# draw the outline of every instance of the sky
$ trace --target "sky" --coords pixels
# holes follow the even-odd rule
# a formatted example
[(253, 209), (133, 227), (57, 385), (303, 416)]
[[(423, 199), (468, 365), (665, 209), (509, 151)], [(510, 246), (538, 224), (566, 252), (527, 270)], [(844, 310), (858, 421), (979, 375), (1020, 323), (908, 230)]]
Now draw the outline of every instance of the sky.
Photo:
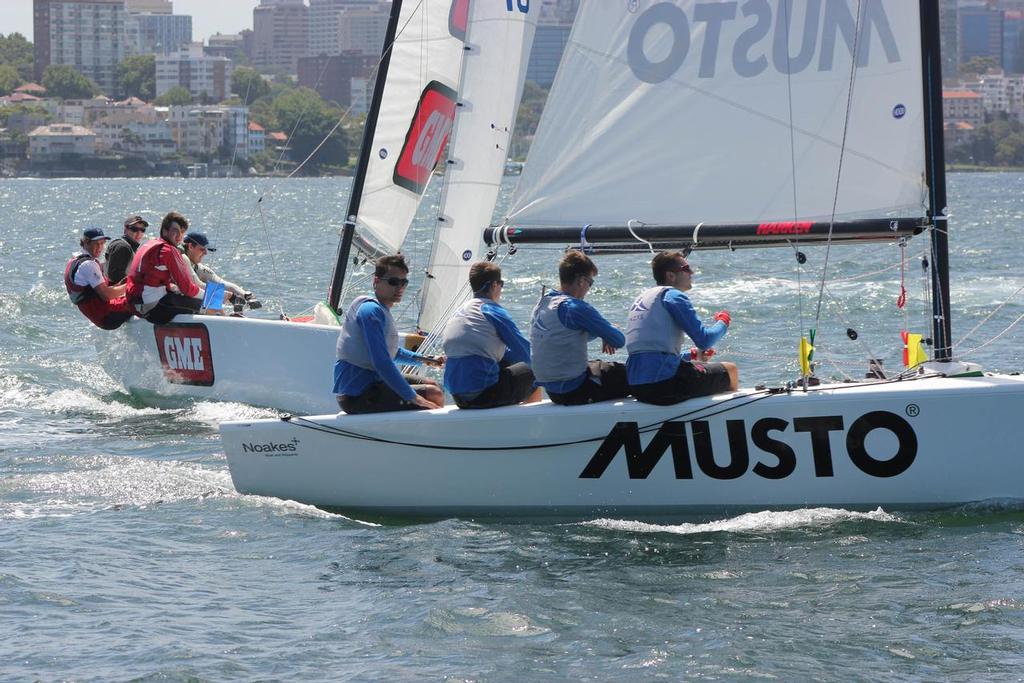
[[(246, 28), (252, 29), (252, 10), (259, 4), (259, 0), (173, 0), (174, 13), (193, 16), (193, 41), (205, 40), (214, 33), (236, 33)], [(33, 40), (32, 31), (32, 14), (33, 0), (0, 0), (0, 34), (21, 33), (29, 40)]]

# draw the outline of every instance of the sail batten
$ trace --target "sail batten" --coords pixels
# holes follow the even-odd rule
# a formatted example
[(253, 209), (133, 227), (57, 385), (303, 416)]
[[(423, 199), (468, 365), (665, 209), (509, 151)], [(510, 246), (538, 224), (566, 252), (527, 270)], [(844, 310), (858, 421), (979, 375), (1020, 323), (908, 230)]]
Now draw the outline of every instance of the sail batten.
[[(925, 186), (919, 9), (915, 3), (845, 0), (750, 4), (697, 2), (693, 0), (641, 0), (582, 4), (506, 222), (523, 226), (629, 222), (662, 223), (848, 219), (868, 215), (923, 215), (928, 194)], [(788, 29), (784, 27), (783, 4), (790, 8)]]

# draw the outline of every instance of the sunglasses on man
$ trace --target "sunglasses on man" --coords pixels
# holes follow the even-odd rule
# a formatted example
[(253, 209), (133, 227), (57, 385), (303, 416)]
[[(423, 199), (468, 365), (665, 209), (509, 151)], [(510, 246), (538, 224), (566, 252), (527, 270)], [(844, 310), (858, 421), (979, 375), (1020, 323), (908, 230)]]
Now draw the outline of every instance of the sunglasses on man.
[(390, 277), (382, 278), (385, 283), (392, 287), (405, 287), (409, 284), (409, 280), (406, 278)]

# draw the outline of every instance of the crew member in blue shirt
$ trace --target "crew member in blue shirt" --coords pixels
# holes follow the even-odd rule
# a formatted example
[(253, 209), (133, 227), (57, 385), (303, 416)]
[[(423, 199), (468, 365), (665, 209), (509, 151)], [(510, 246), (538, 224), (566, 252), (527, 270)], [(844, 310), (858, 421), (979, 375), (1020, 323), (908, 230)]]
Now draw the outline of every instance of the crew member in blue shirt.
[[(705, 326), (699, 319), (689, 299), (684, 293), (692, 288), (693, 271), (682, 252), (661, 252), (651, 261), (656, 286), (645, 290), (632, 305), (629, 314), (626, 335), (626, 345), (628, 353), (627, 374), (632, 393), (639, 401), (660, 405), (670, 405), (693, 397), (737, 390), (739, 381), (737, 367), (730, 362), (712, 363), (705, 362), (711, 354), (710, 350), (726, 333), (732, 319), (727, 311), (716, 312), (713, 325)], [(685, 357), (680, 356), (684, 331), (697, 346)]]
[(583, 300), (593, 285), (599, 270), (591, 259), (580, 250), (569, 250), (559, 264), (560, 289), (544, 294), (533, 311), (530, 338), (533, 354), (532, 366), (537, 385), (545, 388), (552, 402), (564, 405), (578, 405), (629, 396), (626, 368), (623, 363), (588, 360), (587, 343), (601, 337), (603, 352), (611, 354), (626, 344), (624, 334), (611, 324), (592, 306)]
[(521, 333), (505, 309), (498, 303), (504, 287), (501, 269), (491, 262), (477, 262), (470, 268), (469, 280), (474, 296), (461, 307), (448, 322), (444, 331), (445, 369), (444, 382), (459, 408), (489, 408), (539, 400), (541, 390), (533, 388), (534, 376), (530, 368), (530, 343)]
[(376, 263), (373, 284), (374, 296), (358, 296), (347, 310), (337, 344), (337, 359), (334, 369), (334, 392), (342, 409), (350, 414), (438, 408), (444, 405), (444, 395), (439, 385), (426, 378), (404, 376), (395, 363), (407, 365), (442, 365), (444, 360), (410, 352), (402, 347), (390, 310), (402, 297), (408, 284), (408, 265), (400, 254), (380, 258)]

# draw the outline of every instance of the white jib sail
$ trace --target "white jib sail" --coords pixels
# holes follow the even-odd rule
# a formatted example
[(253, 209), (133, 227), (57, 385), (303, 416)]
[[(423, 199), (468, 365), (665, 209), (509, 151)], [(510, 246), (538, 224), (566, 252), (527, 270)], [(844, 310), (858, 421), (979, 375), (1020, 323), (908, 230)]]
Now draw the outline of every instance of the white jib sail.
[(452, 308), (467, 297), (469, 267), (483, 256), (482, 233), (491, 221), (501, 184), (511, 136), (521, 95), (536, 23), (537, 4), (476, 0), (471, 5), (459, 103), (442, 193), (440, 215), (422, 298), (419, 325), (421, 329), (433, 330), (443, 324)]
[(468, 0), (405, 0), (401, 9), (398, 31), (391, 51), (390, 62), (373, 140), (373, 151), (369, 159), (357, 222), (357, 230), (367, 229), (389, 250), (397, 250), (404, 239), (435, 166), (447, 142), (454, 119), (455, 99), (461, 69), (466, 13)]
[(921, 45), (918, 3), (904, 0), (754, 0), (743, 2), (700, 2), (693, 0), (599, 0), (582, 4), (509, 215), (512, 225), (622, 224), (632, 219), (661, 225), (789, 220), (829, 220), (838, 184), (837, 218), (896, 215), (921, 216), (926, 195)]

